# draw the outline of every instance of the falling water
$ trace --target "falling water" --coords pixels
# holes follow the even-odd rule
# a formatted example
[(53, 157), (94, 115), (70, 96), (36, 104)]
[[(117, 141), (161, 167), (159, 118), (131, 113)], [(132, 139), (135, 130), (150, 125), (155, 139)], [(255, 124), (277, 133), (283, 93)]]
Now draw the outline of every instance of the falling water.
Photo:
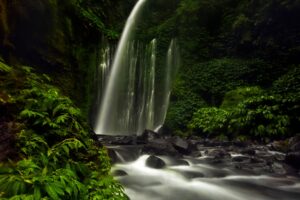
[[(172, 79), (176, 70), (178, 63), (178, 49), (175, 40), (172, 40), (167, 55), (166, 67), (159, 67), (164, 69), (162, 76), (157, 77), (156, 65), (157, 61), (157, 40), (153, 39), (149, 44), (145, 44), (139, 41), (134, 40), (134, 31), (138, 18), (140, 12), (146, 0), (140, 0), (135, 6), (127, 21), (111, 67), (107, 66), (107, 62), (106, 55), (108, 55), (109, 49), (103, 51), (103, 58), (104, 62), (100, 65), (102, 69), (102, 80), (104, 80), (105, 87), (99, 89), (103, 92), (101, 104), (96, 121), (95, 130), (96, 134), (119, 135), (125, 135), (140, 134), (146, 129), (155, 130), (155, 128), (163, 124), (165, 117), (168, 105)], [(109, 75), (106, 69), (110, 69)]]
[(166, 68), (164, 74), (164, 78), (163, 83), (161, 101), (160, 99), (161, 104), (160, 109), (157, 113), (158, 113), (156, 125), (155, 130), (158, 130), (163, 124), (165, 120), (169, 104), (169, 100), (171, 92), (172, 80), (174, 80), (175, 75), (179, 67), (180, 59), (179, 52), (179, 48), (175, 39), (172, 39), (168, 49), (166, 61)]
[(119, 76), (122, 75), (122, 64), (125, 62), (128, 55), (126, 52), (128, 49), (128, 41), (130, 41), (133, 35), (133, 31), (138, 15), (142, 8), (146, 0), (139, 0), (135, 6), (128, 19), (120, 41), (117, 50), (110, 74), (110, 76), (105, 89), (103, 99), (101, 104), (95, 129), (96, 134), (113, 134), (113, 130), (109, 129), (112, 120), (110, 116), (116, 117), (114, 111), (116, 110), (115, 107), (120, 99), (114, 95), (117, 93), (122, 92), (119, 86), (126, 83), (119, 82), (121, 81)]

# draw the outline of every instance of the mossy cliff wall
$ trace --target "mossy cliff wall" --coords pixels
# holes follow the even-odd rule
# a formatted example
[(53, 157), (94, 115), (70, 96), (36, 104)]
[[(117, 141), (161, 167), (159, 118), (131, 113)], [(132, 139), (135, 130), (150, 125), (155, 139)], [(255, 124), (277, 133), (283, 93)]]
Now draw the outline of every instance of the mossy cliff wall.
[(0, 54), (6, 62), (12, 65), (28, 65), (33, 67), (38, 71), (49, 74), (64, 93), (74, 99), (78, 106), (87, 114), (92, 102), (94, 86), (93, 79), (99, 58), (99, 51), (103, 38), (115, 42), (119, 35), (127, 15), (131, 8), (132, 2), (126, 5), (120, 1), (111, 2), (107, 0), (96, 1), (92, 0), (83, 1), (79, 0), (0, 0)]

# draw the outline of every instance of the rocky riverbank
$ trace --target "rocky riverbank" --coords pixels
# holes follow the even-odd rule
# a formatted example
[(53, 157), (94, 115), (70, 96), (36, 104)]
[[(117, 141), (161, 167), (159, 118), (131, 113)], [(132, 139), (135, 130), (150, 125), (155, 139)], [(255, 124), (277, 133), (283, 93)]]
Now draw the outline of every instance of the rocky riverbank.
[(140, 136), (106, 136), (104, 135), (98, 136), (99, 141), (108, 147), (110, 157), (113, 163), (122, 163), (136, 160), (140, 156), (146, 154), (151, 155), (146, 162), (149, 167), (156, 168), (163, 168), (166, 164), (162, 157), (166, 156), (170, 158), (173, 165), (180, 164), (189, 165), (184, 159), (200, 159), (202, 163), (206, 163), (211, 165), (223, 167), (230, 169), (238, 170), (244, 173), (254, 174), (283, 175), (299, 175), (300, 163), (300, 137), (299, 135), (284, 141), (277, 141), (267, 144), (260, 144), (250, 141), (227, 141), (209, 140), (195, 137), (184, 139), (177, 136), (166, 136), (147, 130)]

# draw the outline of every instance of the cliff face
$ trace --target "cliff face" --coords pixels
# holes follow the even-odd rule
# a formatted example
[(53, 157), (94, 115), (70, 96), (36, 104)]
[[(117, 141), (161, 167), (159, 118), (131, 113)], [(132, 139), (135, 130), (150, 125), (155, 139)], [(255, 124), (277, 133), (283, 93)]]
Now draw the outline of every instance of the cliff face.
[(0, 0), (0, 53), (2, 58), (8, 63), (12, 65), (28, 65), (34, 67), (37, 71), (49, 74), (66, 95), (71, 96), (86, 114), (92, 101), (93, 83), (92, 77), (95, 72), (99, 57), (99, 53), (102, 37), (113, 41), (118, 38), (118, 34), (124, 22), (123, 15), (126, 15), (129, 9), (121, 6), (119, 1), (114, 2), (114, 5), (106, 0), (99, 1), (89, 0), (85, 1), (77, 0), (66, 0), (62, 1), (58, 0)]

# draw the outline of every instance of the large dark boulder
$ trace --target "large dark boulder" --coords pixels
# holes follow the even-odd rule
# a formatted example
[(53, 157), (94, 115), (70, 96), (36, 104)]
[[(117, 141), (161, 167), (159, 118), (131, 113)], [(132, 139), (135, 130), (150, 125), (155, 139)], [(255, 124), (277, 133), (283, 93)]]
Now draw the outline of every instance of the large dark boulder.
[(289, 150), (289, 146), (286, 141), (275, 141), (267, 145), (268, 148), (273, 151), (286, 152)]
[(291, 146), (290, 150), (293, 151), (300, 151), (300, 140), (297, 144), (296, 142), (293, 146)]
[(161, 138), (161, 135), (151, 130), (147, 130), (147, 129), (141, 134), (143, 135), (137, 136), (137, 143), (142, 144), (150, 142), (157, 139)]
[(289, 164), (294, 167), (298, 169), (300, 169), (300, 151), (296, 151), (298, 152), (291, 152), (287, 154), (285, 160), (287, 164)]
[(164, 139), (156, 139), (149, 142), (142, 146), (141, 153), (148, 154), (164, 155), (169, 156), (177, 157), (181, 157), (181, 155), (173, 146), (170, 142)]
[(158, 157), (151, 155), (151, 156), (147, 158), (146, 163), (147, 166), (152, 168), (159, 169), (163, 168), (167, 165), (166, 164), (163, 160)]
[(190, 147), (191, 147), (188, 143), (188, 142), (177, 136), (175, 138), (174, 136), (171, 140), (171, 142), (173, 146), (179, 153), (183, 154), (187, 154), (191, 153), (191, 151)]

